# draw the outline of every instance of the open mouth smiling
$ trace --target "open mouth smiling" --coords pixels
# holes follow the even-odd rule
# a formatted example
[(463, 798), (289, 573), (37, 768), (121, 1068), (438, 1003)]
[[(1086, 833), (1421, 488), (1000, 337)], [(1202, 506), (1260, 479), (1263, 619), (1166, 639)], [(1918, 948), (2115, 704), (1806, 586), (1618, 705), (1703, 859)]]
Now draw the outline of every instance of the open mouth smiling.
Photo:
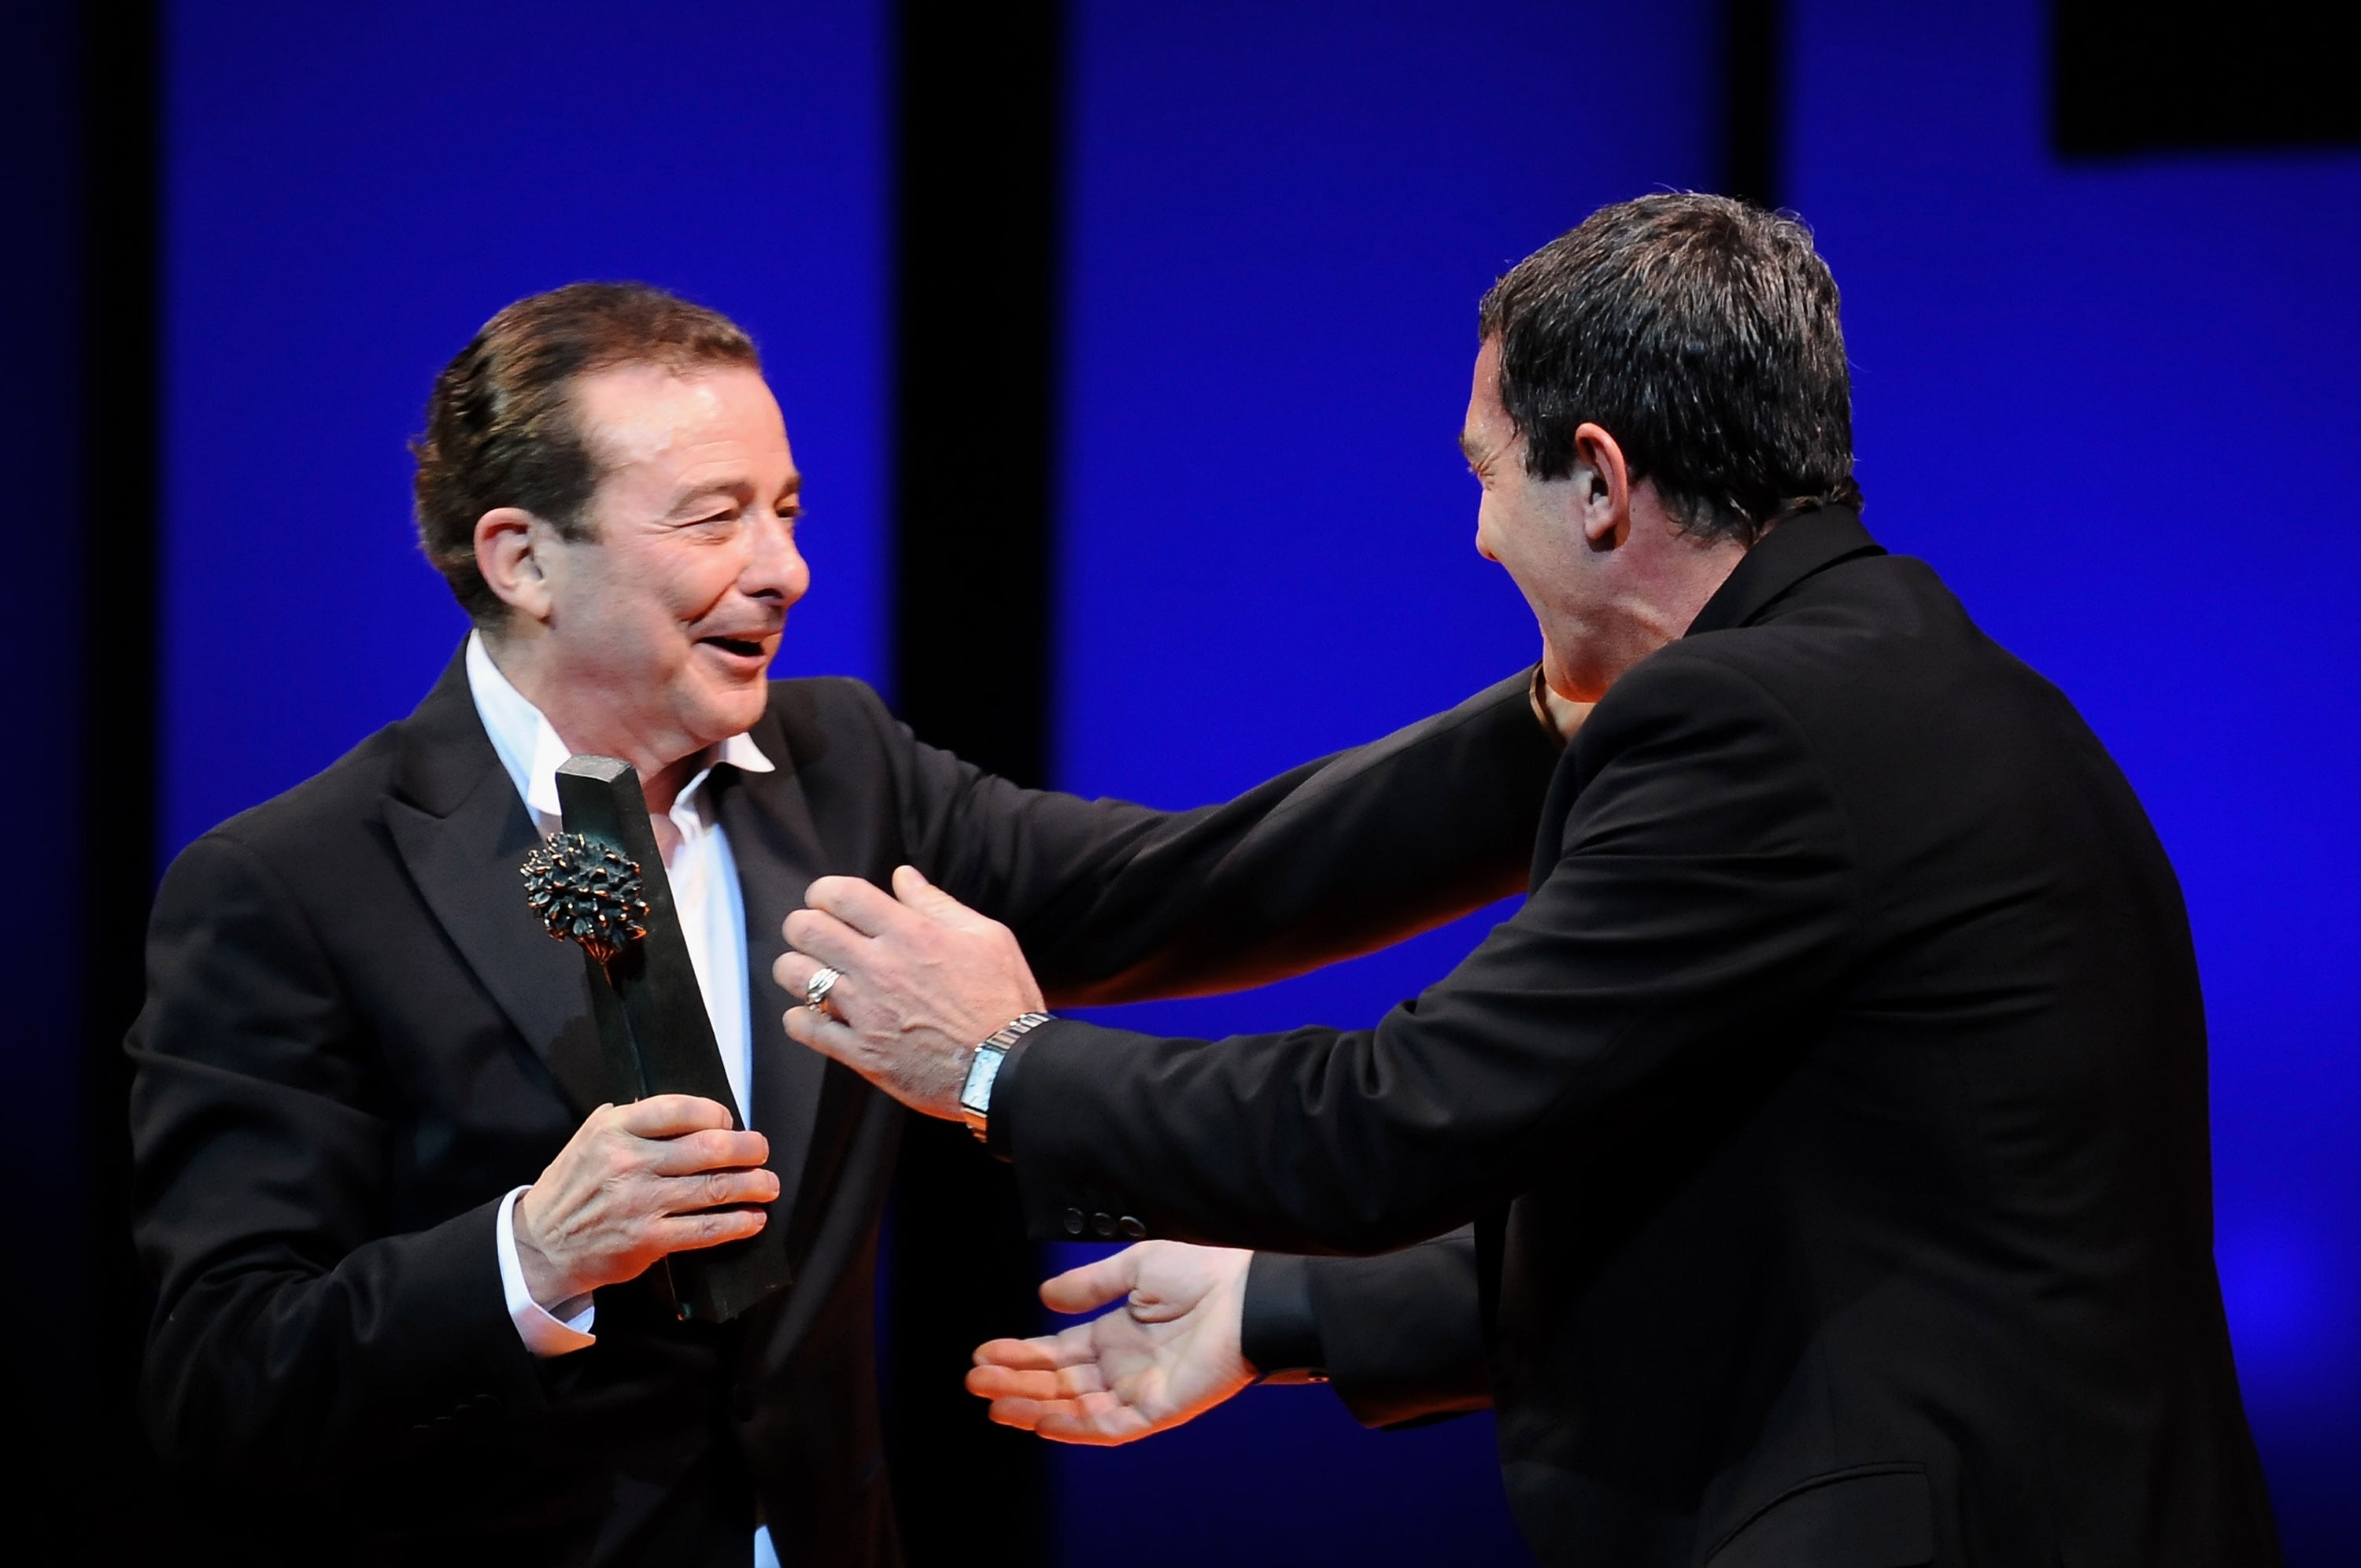
[(761, 641), (720, 636), (711, 636), (699, 641), (731, 654), (748, 658), (763, 657), (764, 650)]

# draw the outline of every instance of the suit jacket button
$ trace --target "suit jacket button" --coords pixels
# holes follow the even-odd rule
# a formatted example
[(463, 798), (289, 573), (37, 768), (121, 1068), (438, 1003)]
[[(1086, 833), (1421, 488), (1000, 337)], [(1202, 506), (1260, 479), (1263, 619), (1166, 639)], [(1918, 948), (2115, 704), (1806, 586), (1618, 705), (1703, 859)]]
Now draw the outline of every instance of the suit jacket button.
[(1136, 1216), (1125, 1215), (1117, 1223), (1117, 1229), (1124, 1237), (1134, 1240), (1144, 1238), (1147, 1234), (1147, 1228), (1142, 1221)]
[(1093, 1214), (1091, 1223), (1093, 1233), (1100, 1238), (1113, 1237), (1115, 1231), (1115, 1221), (1112, 1215), (1102, 1212)]
[(1079, 1236), (1083, 1234), (1085, 1223), (1083, 1213), (1078, 1208), (1068, 1208), (1061, 1218), (1064, 1232), (1071, 1236)]

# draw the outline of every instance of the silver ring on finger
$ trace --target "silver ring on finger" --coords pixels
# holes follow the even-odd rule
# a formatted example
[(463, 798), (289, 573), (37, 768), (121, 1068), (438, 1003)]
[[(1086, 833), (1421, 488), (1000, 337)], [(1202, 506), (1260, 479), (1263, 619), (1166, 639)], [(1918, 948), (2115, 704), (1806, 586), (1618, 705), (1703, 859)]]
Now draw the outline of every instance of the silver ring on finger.
[(804, 988), (804, 1005), (817, 1013), (826, 1013), (829, 995), (842, 977), (840, 970), (832, 967), (823, 966), (813, 973)]

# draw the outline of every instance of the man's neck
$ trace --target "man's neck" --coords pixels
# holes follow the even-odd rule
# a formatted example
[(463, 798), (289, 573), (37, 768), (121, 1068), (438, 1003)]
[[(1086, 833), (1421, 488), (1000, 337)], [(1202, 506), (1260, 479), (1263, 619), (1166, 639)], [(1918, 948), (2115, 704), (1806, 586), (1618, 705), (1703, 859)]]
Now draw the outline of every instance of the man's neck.
[(1586, 635), (1576, 629), (1558, 647), (1581, 650), (1578, 663), (1568, 673), (1573, 690), (1561, 693), (1577, 700), (1594, 703), (1638, 663), (1681, 637), (1744, 558), (1747, 546), (1733, 540), (1719, 540), (1707, 543), (1685, 537), (1674, 540), (1631, 590), (1612, 602), (1609, 628)]
[(1739, 541), (1724, 538), (1703, 544), (1682, 540), (1675, 549), (1688, 552), (1688, 558), (1663, 576), (1653, 607), (1660, 647), (1682, 637), (1745, 558), (1749, 546)]
[(500, 674), (543, 717), (571, 753), (612, 756), (631, 763), (639, 776), (643, 795), (653, 817), (665, 817), (711, 748), (681, 736), (641, 737), (618, 725), (614, 713), (595, 704), (577, 704), (570, 699), (584, 685), (551, 670), (543, 641), (530, 636), (503, 635), (487, 628), (478, 628), (486, 652)]

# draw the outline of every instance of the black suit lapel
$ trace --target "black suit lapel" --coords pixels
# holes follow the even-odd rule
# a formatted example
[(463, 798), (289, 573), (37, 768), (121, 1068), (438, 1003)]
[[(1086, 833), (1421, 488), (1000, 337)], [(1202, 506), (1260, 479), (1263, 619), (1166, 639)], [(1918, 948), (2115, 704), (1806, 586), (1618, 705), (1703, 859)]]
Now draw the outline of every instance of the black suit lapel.
[(545, 1065), (578, 1114), (615, 1097), (602, 1067), (578, 950), (551, 938), (525, 905), (518, 865), (539, 839), (532, 818), (481, 727), (467, 683), (463, 658), (456, 656), (433, 691), (403, 725), (396, 794), (385, 803), (387, 826), (412, 881), (476, 977)]
[(785, 995), (773, 979), (773, 965), (786, 948), (782, 925), (788, 913), (801, 907), (810, 881), (830, 870), (778, 725), (767, 722), (755, 730), (757, 742), (779, 768), (770, 773), (731, 773), (719, 784), (719, 817), (735, 864), (745, 911), (752, 1071), (752, 1124), (771, 1141), (770, 1167), (782, 1181), (777, 1212), (793, 1215), (813, 1140), (824, 1081), (831, 1067), (826, 1058), (786, 1037), (781, 1021), (785, 1008), (801, 1001)]
[[(518, 865), (539, 839), (530, 816), (484, 732), (467, 686), (462, 651), (402, 729), (402, 758), (386, 817), (398, 850), (433, 912), (481, 983), (548, 1068), (579, 1114), (615, 1096), (606, 1082), (578, 950), (550, 938), (524, 904)], [(729, 837), (745, 909), (752, 1079), (752, 1124), (768, 1136), (786, 1212), (794, 1212), (829, 1075), (851, 1076), (785, 1037), (779, 1018), (791, 1002), (772, 979), (772, 966), (785, 948), (782, 926), (813, 878), (830, 871), (779, 724), (768, 718), (756, 730), (757, 742), (779, 770), (717, 778), (719, 818)]]

